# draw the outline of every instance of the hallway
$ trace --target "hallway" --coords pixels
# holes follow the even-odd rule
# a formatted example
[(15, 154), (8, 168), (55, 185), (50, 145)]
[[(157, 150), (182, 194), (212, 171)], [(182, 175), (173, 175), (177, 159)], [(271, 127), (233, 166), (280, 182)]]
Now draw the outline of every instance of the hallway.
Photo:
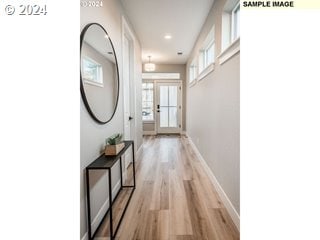
[[(152, 240), (160, 239), (181, 240), (211, 240), (215, 239), (220, 240), (239, 239), (239, 233), (219, 198), (204, 170), (202, 164), (197, 158), (188, 141), (188, 138), (184, 136), (149, 136), (144, 138), (142, 148), (137, 157), (136, 173), (137, 181), (137, 187), (119, 229), (116, 239), (127, 240), (131, 239)], [(109, 239), (105, 236), (109, 235), (107, 217), (95, 239)], [(121, 205), (127, 196), (124, 191), (118, 198), (115, 204), (115, 221), (117, 221), (117, 216), (121, 211)]]
[[(182, 239), (208, 240), (213, 239), (239, 239), (240, 219), (240, 27), (240, 0), (163, 1), (129, 0), (109, 0), (99, 8), (81, 8), (81, 24), (80, 47), (81, 76), (80, 87), (81, 93), (80, 138), (80, 240), (87, 240), (93, 237), (104, 239), (110, 236), (108, 218), (101, 223), (107, 213), (110, 196), (118, 196), (112, 204), (113, 233), (116, 230), (116, 238), (125, 240)], [(86, 181), (86, 168), (106, 151), (110, 139), (117, 134), (122, 135), (122, 140), (134, 141), (136, 161), (136, 190), (132, 196), (126, 188), (116, 195), (121, 185), (121, 175), (126, 178), (126, 171), (117, 162), (112, 169), (112, 174), (92, 173), (92, 181)], [(126, 167), (131, 160), (127, 153), (124, 157)], [(109, 175), (113, 180), (109, 187)], [(130, 196), (130, 205), (125, 204)], [(91, 196), (88, 202), (87, 193)]]

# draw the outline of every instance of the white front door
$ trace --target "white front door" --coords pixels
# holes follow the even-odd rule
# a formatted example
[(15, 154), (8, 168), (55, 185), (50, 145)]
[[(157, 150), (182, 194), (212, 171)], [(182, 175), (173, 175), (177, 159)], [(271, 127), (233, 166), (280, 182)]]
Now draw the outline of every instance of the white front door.
[(181, 133), (181, 114), (182, 110), (181, 101), (181, 82), (156, 82), (156, 111), (157, 133), (162, 134), (168, 134), (173, 133), (171, 134)]

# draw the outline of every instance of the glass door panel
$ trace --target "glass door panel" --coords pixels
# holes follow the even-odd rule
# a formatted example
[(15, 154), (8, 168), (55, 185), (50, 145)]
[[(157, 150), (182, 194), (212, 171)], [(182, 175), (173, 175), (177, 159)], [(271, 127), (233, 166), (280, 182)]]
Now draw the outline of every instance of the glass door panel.
[(160, 107), (160, 127), (168, 127), (168, 107)]
[(168, 93), (169, 91), (169, 106), (176, 107), (177, 107), (178, 101), (178, 87), (176, 86), (169, 86)]
[(178, 120), (177, 117), (177, 107), (169, 107), (169, 127), (178, 127), (177, 120)]

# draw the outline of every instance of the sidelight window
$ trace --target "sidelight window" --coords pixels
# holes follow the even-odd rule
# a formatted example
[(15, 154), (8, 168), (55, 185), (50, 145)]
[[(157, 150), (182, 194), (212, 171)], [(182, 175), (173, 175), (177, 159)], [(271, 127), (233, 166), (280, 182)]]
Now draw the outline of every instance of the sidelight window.
[(145, 121), (154, 121), (154, 83), (150, 82), (146, 82), (142, 84), (142, 120)]

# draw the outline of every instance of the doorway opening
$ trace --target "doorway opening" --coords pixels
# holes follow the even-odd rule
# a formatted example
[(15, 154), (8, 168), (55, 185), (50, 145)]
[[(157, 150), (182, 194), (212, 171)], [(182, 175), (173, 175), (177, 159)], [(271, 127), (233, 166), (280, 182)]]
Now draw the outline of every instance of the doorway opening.
[(182, 84), (181, 80), (152, 80), (148, 79), (143, 81), (142, 86), (142, 116), (144, 126), (152, 130), (143, 131), (145, 135), (172, 134), (181, 134), (182, 126)]

